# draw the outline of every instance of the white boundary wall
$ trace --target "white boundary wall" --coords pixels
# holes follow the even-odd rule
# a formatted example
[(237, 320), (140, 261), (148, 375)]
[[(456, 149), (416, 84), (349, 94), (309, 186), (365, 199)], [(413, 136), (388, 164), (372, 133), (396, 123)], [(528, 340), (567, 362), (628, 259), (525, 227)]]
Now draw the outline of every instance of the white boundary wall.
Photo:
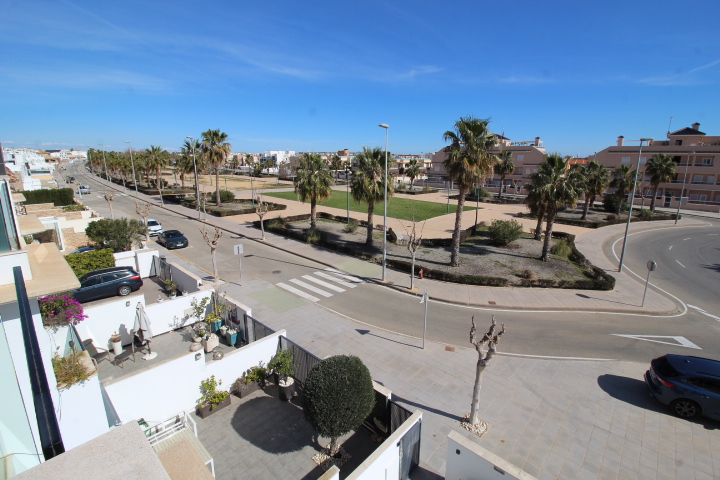
[(511, 479), (522, 480), (537, 480), (536, 478), (487, 450), (471, 440), (464, 437), (458, 432), (452, 431), (448, 436), (448, 447), (445, 480), (507, 480)]
[(109, 431), (108, 423), (101, 391), (99, 377), (95, 374), (85, 382), (74, 385), (70, 388), (59, 391), (59, 402), (56, 406), (61, 434), (66, 451), (93, 439)]
[(233, 382), (251, 367), (261, 362), (268, 363), (277, 350), (279, 337), (286, 334), (284, 329), (225, 355), (222, 360), (206, 362), (204, 351), (188, 352), (155, 367), (105, 385), (106, 391), (123, 423), (129, 422), (142, 418), (150, 422), (161, 421), (181, 411), (193, 411), (200, 396), (199, 389), (201, 381), (215, 375), (216, 379), (222, 380), (222, 389), (229, 389)]

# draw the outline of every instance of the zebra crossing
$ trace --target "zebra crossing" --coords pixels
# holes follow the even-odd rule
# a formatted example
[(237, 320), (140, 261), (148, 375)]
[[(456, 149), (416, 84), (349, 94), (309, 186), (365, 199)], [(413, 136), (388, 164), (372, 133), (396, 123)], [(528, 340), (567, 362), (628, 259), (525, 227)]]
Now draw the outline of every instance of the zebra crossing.
[(312, 302), (318, 302), (322, 297), (326, 298), (331, 297), (337, 293), (342, 293), (349, 289), (356, 288), (359, 284), (366, 283), (366, 281), (332, 268), (327, 268), (322, 271), (317, 271), (312, 274), (303, 275), (299, 278), (292, 278), (286, 283), (281, 282), (276, 284), (276, 286), (293, 294)]

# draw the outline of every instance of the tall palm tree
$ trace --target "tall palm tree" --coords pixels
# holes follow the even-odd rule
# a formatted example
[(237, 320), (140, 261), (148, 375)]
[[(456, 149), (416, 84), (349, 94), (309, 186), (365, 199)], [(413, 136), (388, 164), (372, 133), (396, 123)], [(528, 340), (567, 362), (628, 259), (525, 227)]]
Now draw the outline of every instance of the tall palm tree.
[(558, 212), (567, 205), (574, 206), (583, 191), (583, 179), (579, 169), (573, 168), (568, 168), (570, 157), (561, 157), (557, 152), (547, 156), (545, 161), (541, 165), (537, 176), (538, 194), (540, 202), (544, 205), (547, 215), (545, 236), (541, 258), (545, 262), (549, 261), (550, 246), (554, 221)]
[(606, 169), (604, 164), (600, 164), (596, 161), (592, 159), (585, 167), (584, 172), (586, 184), (585, 201), (581, 220), (586, 220), (590, 205), (593, 205), (596, 197), (600, 195), (608, 188), (610, 181), (609, 171)]
[(613, 178), (609, 184), (609, 186), (617, 189), (615, 193), (618, 198), (618, 208), (616, 213), (619, 215), (627, 192), (632, 190), (634, 182), (635, 171), (631, 167), (629, 164), (625, 164), (614, 170), (613, 174)]
[(360, 202), (366, 202), (368, 205), (367, 230), (366, 245), (373, 247), (373, 223), (374, 207), (376, 202), (383, 201), (386, 181), (387, 182), (388, 196), (391, 196), (394, 191), (394, 185), (390, 178), (385, 178), (384, 169), (385, 154), (384, 150), (379, 147), (371, 148), (363, 147), (363, 151), (355, 157), (357, 168), (353, 174), (351, 186), (351, 194), (354, 200)]
[(670, 182), (675, 177), (675, 163), (670, 156), (662, 153), (658, 153), (647, 163), (646, 170), (646, 174), (650, 175), (650, 183), (653, 190), (650, 210), (654, 212), (657, 192), (660, 183)]
[(506, 150), (499, 153), (498, 158), (498, 162), (494, 168), (494, 173), (501, 175), (501, 182), (499, 191), (498, 195), (498, 199), (502, 198), (503, 188), (504, 184), (506, 175), (513, 175), (515, 168), (514, 164), (512, 160), (512, 152)]
[(540, 177), (540, 172), (536, 172), (531, 175), (532, 182), (524, 187), (529, 191), (524, 200), (531, 213), (537, 215), (538, 219), (534, 233), (534, 239), (538, 241), (542, 240), (542, 225), (545, 215), (545, 207), (542, 201), (540, 193), (540, 187), (542, 184), (542, 180)]
[(220, 184), (219, 180), (220, 172), (220, 167), (225, 161), (227, 157), (231, 152), (232, 145), (226, 142), (228, 135), (218, 129), (216, 130), (208, 130), (202, 133), (202, 156), (210, 168), (215, 168), (216, 203), (217, 207), (221, 206), (220, 195)]
[(335, 171), (334, 172), (335, 179), (337, 180), (338, 176), (338, 171), (343, 170), (344, 168), (344, 163), (341, 159), (337, 154), (333, 154), (331, 158), (330, 165), (331, 170)]
[(149, 149), (146, 150), (147, 164), (146, 166), (149, 172), (155, 173), (156, 179), (156, 187), (160, 194), (161, 203), (163, 203), (162, 190), (162, 177), (161, 179), (162, 169), (168, 164), (168, 152), (157, 146), (151, 145)]
[(421, 167), (419, 161), (416, 159), (411, 159), (408, 164), (405, 170), (405, 175), (410, 179), (411, 183), (410, 188), (413, 189), (414, 185), (414, 181), (421, 173)]
[(493, 167), (497, 160), (496, 156), (489, 151), (497, 144), (496, 136), (488, 131), (489, 119), (479, 119), (472, 117), (461, 117), (454, 127), (454, 131), (446, 131), (442, 138), (452, 143), (447, 148), (448, 156), (443, 165), (451, 178), (457, 182), (459, 192), (455, 223), (452, 240), (451, 266), (459, 266), (460, 238), (461, 223), (466, 194), (475, 182), (491, 172)]
[(295, 191), (299, 198), (303, 202), (310, 201), (311, 207), (311, 228), (316, 228), (316, 208), (317, 202), (326, 199), (331, 195), (334, 182), (327, 161), (321, 158), (320, 155), (312, 153), (305, 153), (300, 156), (299, 164), (296, 170), (295, 187)]

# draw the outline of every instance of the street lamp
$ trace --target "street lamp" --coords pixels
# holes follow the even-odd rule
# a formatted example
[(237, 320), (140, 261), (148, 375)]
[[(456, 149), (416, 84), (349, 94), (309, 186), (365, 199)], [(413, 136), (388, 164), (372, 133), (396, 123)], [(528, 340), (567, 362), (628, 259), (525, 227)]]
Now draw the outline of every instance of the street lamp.
[(384, 195), (384, 212), (383, 235), (383, 250), (382, 273), (382, 282), (386, 281), (386, 267), (387, 245), (387, 221), (388, 185), (388, 140), (389, 124), (379, 124), (379, 127), (386, 129), (385, 161)]
[[(110, 182), (109, 181), (107, 166), (105, 156), (105, 151), (103, 147), (103, 160), (106, 178), (106, 181)], [(98, 144), (102, 147), (105, 146), (102, 144)]]
[(686, 180), (688, 169), (688, 168), (690, 161), (690, 155), (695, 154), (695, 152), (689, 152), (688, 157), (686, 162), (686, 166), (684, 174), (681, 192), (680, 198), (679, 198), (677, 211), (676, 215), (675, 224), (677, 224), (679, 219), (680, 209), (684, 192), (684, 188)]
[(130, 141), (125, 141), (129, 146), (130, 156), (132, 169), (133, 177), (133, 182), (136, 194), (135, 197), (138, 198), (137, 179), (135, 170), (133, 157), (132, 152), (132, 147), (130, 143)]
[(196, 163), (196, 158), (194, 137), (190, 136), (185, 137), (191, 140), (190, 144), (191, 144), (193, 158), (194, 172), (194, 176), (196, 195), (196, 207), (198, 214), (198, 219), (201, 220), (200, 207), (200, 198), (198, 181), (198, 175)]
[(349, 185), (349, 176), (350, 168), (348, 164), (346, 162), (345, 169), (346, 177), (345, 175), (346, 187), (347, 209), (347, 224), (350, 224), (350, 216), (349, 212), (350, 206)]
[[(643, 138), (639, 140), (640, 144), (638, 158), (638, 164), (635, 171), (634, 181), (632, 190), (627, 222), (626, 227), (621, 254), (618, 272), (622, 272), (623, 263), (628, 236), (632, 213), (636, 188), (637, 184), (638, 173), (640, 164), (643, 142), (649, 142), (653, 140), (652, 138)], [(624, 201), (620, 198), (620, 202)]]

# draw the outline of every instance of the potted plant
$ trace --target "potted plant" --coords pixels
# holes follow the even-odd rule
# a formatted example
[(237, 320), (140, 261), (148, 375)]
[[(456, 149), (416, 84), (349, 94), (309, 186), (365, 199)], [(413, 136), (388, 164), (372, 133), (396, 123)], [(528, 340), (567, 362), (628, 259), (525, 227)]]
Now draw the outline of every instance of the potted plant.
[(182, 290), (182, 296), (186, 296), (188, 295), (188, 291), (186, 290)]
[(84, 310), (82, 306), (78, 301), (67, 295), (57, 295), (38, 298), (42, 318), (44, 327), (52, 329), (56, 331), (58, 327), (63, 327), (70, 324), (76, 325), (88, 317), (84, 314)]
[(192, 338), (193, 342), (197, 343), (201, 343), (202, 339), (206, 337), (208, 333), (204, 324), (197, 324), (197, 325), (193, 330), (193, 334)]
[(176, 296), (177, 292), (178, 285), (173, 282), (172, 279), (167, 279), (162, 281), (165, 285), (166, 290), (169, 296)]
[(158, 303), (160, 303), (164, 302), (164, 298), (160, 295), (158, 297)]
[(117, 355), (121, 354), (123, 350), (121, 342), (122, 338), (120, 334), (116, 332), (114, 332), (114, 333), (110, 338), (110, 339), (114, 354)]
[(252, 381), (247, 377), (239, 377), (233, 384), (231, 388), (231, 392), (240, 398), (243, 398), (256, 391), (260, 388), (259, 383)]
[(238, 330), (233, 328), (226, 328), (226, 329), (223, 334), (224, 334), (225, 338), (229, 345), (233, 346), (236, 344), (238, 337)]
[(214, 374), (211, 377), (201, 382), (200, 389), (202, 396), (198, 401), (197, 410), (197, 414), (203, 419), (219, 410), (228, 406), (231, 402), (229, 392), (217, 389), (222, 385), (222, 380), (216, 380)]
[(295, 366), (293, 360), (293, 355), (291, 351), (281, 349), (273, 358), (267, 367), (271, 369), (276, 376), (276, 384), (278, 385), (280, 393), (280, 398), (287, 401), (293, 396), (295, 391), (294, 380), (291, 376), (295, 371)]

